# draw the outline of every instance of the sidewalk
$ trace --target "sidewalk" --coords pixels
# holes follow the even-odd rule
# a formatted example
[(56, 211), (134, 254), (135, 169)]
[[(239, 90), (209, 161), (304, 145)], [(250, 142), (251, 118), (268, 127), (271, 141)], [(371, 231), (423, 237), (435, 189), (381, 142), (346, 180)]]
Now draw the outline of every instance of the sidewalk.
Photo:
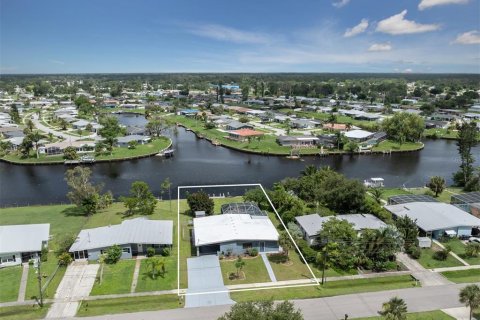
[(410, 258), (407, 254), (403, 253), (397, 253), (397, 260), (401, 262), (412, 272), (412, 276), (419, 280), (423, 287), (428, 286), (434, 286), (450, 284), (452, 283), (440, 274), (424, 268), (418, 261)]
[(264, 253), (260, 253), (261, 256), (266, 268), (269, 275), (271, 281), (273, 282), (277, 282), (277, 280), (274, 273), (267, 256), (266, 253), (262, 252)]
[(25, 298), (27, 283), (29, 271), (29, 264), (28, 262), (22, 264), (23, 268), (20, 285), (17, 301), (20, 302), (25, 301)]
[(132, 281), (130, 293), (134, 293), (137, 285), (138, 281), (139, 272), (141, 264), (141, 260), (145, 259), (145, 256), (137, 256), (136, 259), (135, 267)]

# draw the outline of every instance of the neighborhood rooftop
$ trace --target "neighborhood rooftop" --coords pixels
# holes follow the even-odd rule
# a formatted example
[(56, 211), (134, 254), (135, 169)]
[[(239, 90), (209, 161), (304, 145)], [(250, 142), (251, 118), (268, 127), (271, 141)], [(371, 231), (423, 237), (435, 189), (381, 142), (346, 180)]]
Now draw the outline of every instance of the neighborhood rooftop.
[(124, 220), (121, 224), (117, 225), (81, 230), (75, 242), (72, 246), (69, 251), (72, 252), (97, 248), (109, 247), (115, 245), (119, 245), (131, 243), (160, 244), (172, 245), (173, 222), (166, 220), (151, 220), (144, 218), (136, 218), (129, 220)]
[(24, 225), (16, 225), (0, 226), (0, 253), (32, 252), (37, 252), (41, 251), (43, 243), (49, 241), (49, 236), (50, 224), (26, 224)]
[(223, 214), (193, 219), (194, 225), (194, 236), (195, 246), (200, 246), (221, 243), (230, 241), (247, 240), (278, 241), (278, 232), (269, 218), (259, 219), (254, 219), (248, 214)]
[(408, 203), (389, 205), (385, 206), (386, 209), (398, 217), (403, 216), (407, 216), (414, 220), (418, 226), (425, 231), (430, 231), (455, 228), (460, 227), (480, 227), (480, 219), (452, 205), (438, 202), (412, 202)]

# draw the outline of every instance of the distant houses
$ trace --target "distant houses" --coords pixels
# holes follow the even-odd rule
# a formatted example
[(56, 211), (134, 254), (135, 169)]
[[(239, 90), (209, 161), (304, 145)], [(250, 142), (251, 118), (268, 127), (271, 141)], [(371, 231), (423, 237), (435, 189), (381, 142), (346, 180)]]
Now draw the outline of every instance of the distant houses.
[(170, 248), (173, 243), (173, 221), (167, 220), (151, 220), (144, 218), (134, 218), (136, 219), (125, 220), (121, 224), (82, 230), (69, 250), (73, 255), (75, 259), (98, 260), (99, 256), (104, 253), (112, 246), (117, 245), (122, 249), (122, 254), (121, 259), (127, 259), (139, 254), (141, 255), (146, 254), (148, 248), (154, 248), (156, 253), (161, 253), (161, 250), (166, 247)]
[(262, 132), (249, 129), (239, 129), (241, 130), (237, 130), (228, 132), (229, 138), (229, 139), (237, 141), (243, 142), (247, 141), (252, 138), (257, 138), (262, 136), (265, 134)]
[(14, 225), (0, 226), (0, 268), (9, 266), (18, 265), (23, 262), (27, 262), (31, 259), (38, 259), (42, 249), (48, 245), (49, 238), (50, 224), (26, 224), (22, 225)]

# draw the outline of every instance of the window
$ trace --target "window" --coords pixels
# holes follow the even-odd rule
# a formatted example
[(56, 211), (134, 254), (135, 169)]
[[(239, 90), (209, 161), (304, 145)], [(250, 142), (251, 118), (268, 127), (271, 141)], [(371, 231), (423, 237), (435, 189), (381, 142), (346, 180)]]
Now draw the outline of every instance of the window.
[(11, 262), (15, 262), (15, 256), (9, 256), (7, 257), (2, 257), (0, 262), (3, 263)]
[(243, 249), (248, 249), (253, 247), (252, 243), (243, 243), (242, 245)]
[(121, 249), (123, 250), (122, 251), (126, 253), (130, 253), (130, 248), (129, 247), (125, 247)]

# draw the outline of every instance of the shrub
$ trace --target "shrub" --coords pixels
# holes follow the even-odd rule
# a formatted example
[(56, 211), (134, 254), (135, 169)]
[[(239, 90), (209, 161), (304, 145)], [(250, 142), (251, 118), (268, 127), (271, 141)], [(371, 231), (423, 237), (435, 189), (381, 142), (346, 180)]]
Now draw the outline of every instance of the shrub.
[(269, 261), (275, 263), (286, 263), (289, 259), (290, 258), (286, 255), (281, 253), (273, 253), (275, 254), (270, 254), (268, 257)]
[(66, 252), (68, 252), (69, 249), (75, 241), (76, 240), (76, 236), (72, 234), (65, 234), (59, 238), (56, 242), (56, 248), (55, 253), (57, 257)]
[(436, 260), (443, 261), (447, 260), (449, 254), (451, 250), (448, 248), (444, 249), (439, 251), (437, 251), (433, 254), (433, 258)]
[(407, 251), (407, 253), (411, 258), (415, 259), (419, 259), (421, 256), (421, 249), (419, 247), (415, 246), (410, 246)]
[(468, 257), (475, 257), (479, 255), (480, 253), (480, 243), (476, 243), (472, 242), (471, 243), (467, 243), (465, 250), (465, 255)]
[(246, 252), (249, 256), (254, 257), (258, 255), (258, 250), (255, 248), (250, 248), (246, 250)]
[(171, 254), (171, 249), (167, 247), (163, 248), (163, 249), (161, 253), (162, 256), (167, 257), (165, 256), (170, 256)]
[(48, 247), (44, 246), (43, 248), (42, 246), (41, 254), (40, 258), (41, 262), (47, 262), (48, 260)]
[(69, 265), (72, 261), (73, 260), (71, 256), (68, 252), (64, 252), (58, 256), (58, 264), (61, 266), (65, 266)]
[(155, 249), (152, 247), (148, 247), (150, 248), (147, 248), (146, 256), (149, 257), (153, 257), (155, 254)]
[(113, 264), (117, 263), (120, 259), (122, 254), (122, 249), (117, 245), (115, 245), (111, 247), (106, 251), (105, 259), (105, 263), (109, 264)]
[(298, 240), (297, 243), (298, 246), (305, 259), (308, 263), (315, 263), (317, 256), (317, 252), (309, 246), (305, 240)]

